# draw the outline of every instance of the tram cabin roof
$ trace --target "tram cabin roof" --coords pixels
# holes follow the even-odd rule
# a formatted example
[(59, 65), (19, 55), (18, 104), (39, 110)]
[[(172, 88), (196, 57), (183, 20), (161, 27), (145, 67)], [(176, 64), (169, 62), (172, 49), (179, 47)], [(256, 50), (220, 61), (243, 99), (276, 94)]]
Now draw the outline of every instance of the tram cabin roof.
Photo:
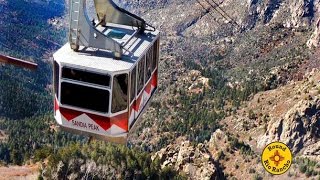
[(159, 31), (147, 31), (147, 30), (143, 33), (136, 33), (136, 28), (129, 26), (114, 24), (109, 23), (106, 27), (98, 26), (97, 28), (106, 35), (124, 46), (122, 54), (122, 58), (119, 60), (114, 58), (113, 52), (106, 50), (88, 47), (80, 47), (78, 52), (73, 51), (70, 47), (69, 43), (66, 44), (61, 48), (53, 55), (55, 60), (61, 64), (62, 66), (66, 66), (99, 72), (103, 73), (108, 72), (112, 74), (115, 73), (120, 73), (132, 69), (135, 64), (146, 52), (153, 44), (155, 40), (159, 35)]

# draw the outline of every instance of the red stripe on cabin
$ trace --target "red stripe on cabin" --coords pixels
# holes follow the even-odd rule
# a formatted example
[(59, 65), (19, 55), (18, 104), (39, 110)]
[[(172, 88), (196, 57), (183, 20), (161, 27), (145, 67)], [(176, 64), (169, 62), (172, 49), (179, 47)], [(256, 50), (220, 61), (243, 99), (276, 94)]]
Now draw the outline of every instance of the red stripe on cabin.
[(82, 114), (84, 113), (77, 111), (69, 109), (64, 108), (60, 108), (60, 113), (69, 121), (81, 115)]
[(158, 75), (157, 71), (159, 70), (157, 70), (153, 73), (151, 83), (152, 81), (152, 86), (156, 87), (157, 85), (158, 77), (157, 73)]
[(88, 113), (85, 113), (78, 111), (65, 108), (60, 108), (60, 111), (63, 116), (69, 121), (83, 114), (85, 114), (91, 118), (94, 121), (101, 127), (105, 130), (107, 130), (113, 125), (115, 125), (121, 128), (126, 131), (128, 131), (128, 116), (127, 112), (121, 114), (110, 118), (111, 117), (106, 117)]
[(116, 116), (112, 117), (111, 118), (111, 124), (114, 124), (123, 129), (127, 131), (128, 131), (128, 113), (126, 112), (127, 113), (120, 114)]
[(142, 97), (143, 93), (142, 92), (136, 101), (135, 100), (134, 107), (133, 105), (134, 110), (138, 112), (139, 110)]
[(149, 94), (150, 94), (152, 81), (153, 77), (148, 83), (145, 88), (146, 93)]
[[(145, 91), (150, 95), (151, 91), (151, 85), (155, 87), (157, 86), (158, 77), (157, 76), (157, 70), (152, 74), (152, 78), (147, 85), (144, 90)], [(141, 93), (137, 100), (136, 99), (132, 106), (135, 111), (138, 112), (140, 108), (140, 105), (143, 93)]]
[(55, 112), (59, 110), (59, 107), (58, 102), (56, 98), (54, 98), (54, 110)]
[(147, 85), (145, 89), (145, 90), (150, 96), (151, 86), (152, 86), (156, 87), (157, 85), (157, 69), (152, 75), (152, 77), (148, 84)]
[(133, 113), (133, 118), (135, 119), (134, 115), (135, 111), (134, 109), (135, 105), (135, 100), (134, 102), (130, 107), (130, 111), (128, 121), (131, 116)]
[(133, 114), (135, 106), (135, 100), (134, 103), (131, 105), (130, 110), (130, 116), (132, 112)]
[(101, 127), (105, 130), (107, 130), (113, 125), (110, 123), (110, 119), (107, 117), (100, 116), (92, 114), (86, 114)]

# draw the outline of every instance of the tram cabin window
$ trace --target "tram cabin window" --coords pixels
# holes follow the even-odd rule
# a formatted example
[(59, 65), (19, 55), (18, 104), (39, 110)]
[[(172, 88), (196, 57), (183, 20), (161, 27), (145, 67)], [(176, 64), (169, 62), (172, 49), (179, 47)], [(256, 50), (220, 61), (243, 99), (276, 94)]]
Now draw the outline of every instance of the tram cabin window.
[(112, 113), (114, 113), (122, 111), (127, 109), (128, 101), (128, 74), (118, 74), (120, 75), (115, 75), (113, 79), (112, 104)]
[(53, 73), (54, 83), (54, 91), (57, 97), (59, 97), (59, 65), (55, 60), (53, 66), (54, 73), (53, 71), (54, 75)]
[(153, 47), (153, 51), (152, 66), (152, 71), (154, 71), (155, 67), (156, 69), (157, 64), (159, 49), (158, 50), (159, 46), (159, 40), (158, 40), (154, 43)]
[(95, 111), (103, 113), (107, 113), (109, 108), (109, 100), (110, 94), (108, 90), (106, 90), (75, 84), (67, 82), (62, 82), (61, 85), (61, 102), (63, 105), (67, 105)]
[(132, 70), (131, 75), (131, 89), (130, 93), (131, 91), (130, 98), (130, 102), (132, 102), (134, 100), (136, 92), (135, 90), (136, 88), (136, 67)]
[(137, 87), (137, 95), (140, 94), (140, 93), (144, 86), (144, 80), (145, 74), (144, 76), (145, 70), (145, 58), (146, 60), (145, 56), (143, 57), (142, 58), (138, 64), (138, 80), (137, 84), (138, 82)]
[(153, 47), (152, 47), (148, 50), (146, 58), (146, 82), (150, 79), (152, 71), (154, 70), (152, 70), (153, 54)]
[(90, 72), (76, 69), (67, 67), (63, 67), (62, 70), (62, 78), (64, 78), (79, 81), (95, 84), (105, 86), (110, 86), (110, 76), (105, 74), (101, 74), (95, 73)]

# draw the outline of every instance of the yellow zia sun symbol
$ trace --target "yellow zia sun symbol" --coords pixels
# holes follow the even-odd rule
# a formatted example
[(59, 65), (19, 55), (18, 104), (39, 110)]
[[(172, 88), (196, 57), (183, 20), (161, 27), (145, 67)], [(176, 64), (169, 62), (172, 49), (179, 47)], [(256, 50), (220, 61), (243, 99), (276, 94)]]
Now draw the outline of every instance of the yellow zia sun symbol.
[(284, 160), (284, 157), (280, 155), (281, 154), (277, 151), (279, 150), (276, 150), (273, 156), (270, 157), (270, 160), (273, 161), (276, 166), (278, 166), (280, 162), (280, 161)]

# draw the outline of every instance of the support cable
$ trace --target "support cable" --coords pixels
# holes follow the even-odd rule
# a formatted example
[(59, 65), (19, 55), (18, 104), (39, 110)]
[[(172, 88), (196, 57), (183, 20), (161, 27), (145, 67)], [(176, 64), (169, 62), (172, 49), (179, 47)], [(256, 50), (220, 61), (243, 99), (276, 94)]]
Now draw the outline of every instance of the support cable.
[(214, 6), (210, 1), (210, 0), (205, 0), (211, 7), (215, 10), (223, 17), (227, 20), (231, 20), (231, 22), (238, 26), (240, 28), (242, 27), (227, 13), (220, 7), (218, 3), (217, 3), (213, 0), (211, 0), (214, 3)]
[(222, 25), (215, 19), (217, 18), (213, 15), (211, 13), (209, 8), (207, 8), (202, 4), (201, 3), (199, 0), (196, 0), (199, 5), (204, 9), (206, 13), (210, 15), (212, 18), (213, 16), (213, 20), (220, 25)]

